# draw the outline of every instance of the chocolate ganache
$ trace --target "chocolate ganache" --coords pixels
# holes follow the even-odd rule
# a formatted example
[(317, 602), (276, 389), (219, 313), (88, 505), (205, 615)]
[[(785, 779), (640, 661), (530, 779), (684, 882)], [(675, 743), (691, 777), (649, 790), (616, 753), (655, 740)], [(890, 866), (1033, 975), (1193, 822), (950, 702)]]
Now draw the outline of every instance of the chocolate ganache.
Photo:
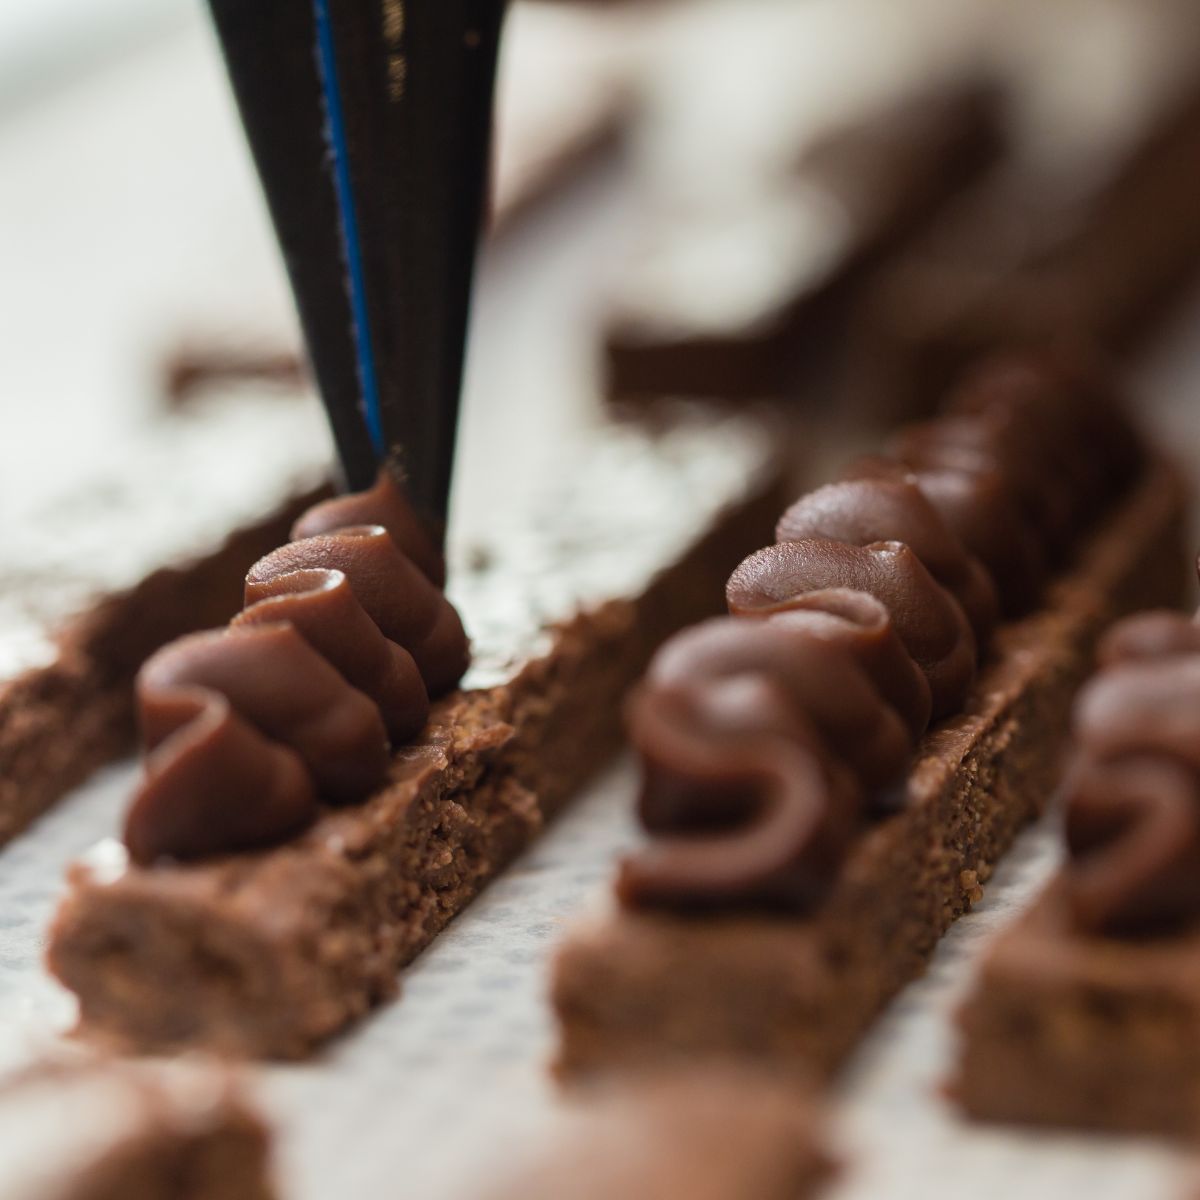
[(644, 767), (639, 810), (651, 844), (623, 863), (616, 890), (625, 904), (687, 909), (749, 904), (804, 910), (820, 902), (864, 824), (895, 804), (917, 743), (930, 723), (962, 709), (994, 622), (1032, 607), (1048, 574), (1065, 564), (1087, 526), (1124, 490), (1140, 467), (1140, 441), (1092, 364), (1023, 357), (991, 362), (951, 397), (944, 417), (900, 432), (887, 456), (860, 459), (835, 483), (803, 496), (779, 520), (776, 543), (748, 557), (728, 580), (729, 616), (681, 633), (660, 651), (629, 707), (629, 734)]
[(296, 834), (315, 818), (319, 802), (346, 803), (360, 799), (386, 780), (391, 746), (418, 734), (428, 717), (430, 698), (451, 690), (468, 666), (468, 644), (459, 617), (440, 590), (445, 566), (392, 478), (383, 471), (373, 489), (318, 504), (298, 519), (290, 542), (256, 563), (246, 579), (246, 606), (225, 629), (189, 636), (161, 650), (144, 664), (137, 681), (137, 699), (146, 754), (144, 774), (126, 820), (125, 839), (134, 861), (146, 863), (165, 856), (186, 859), (269, 844)]
[(1100, 647), (1101, 670), (1078, 696), (1073, 719), (1075, 750), (1066, 781), (1067, 892), (1075, 927), (1089, 934), (1136, 937), (1171, 932), (1200, 918), (1200, 624), (1180, 613), (1139, 614), (1115, 626)]

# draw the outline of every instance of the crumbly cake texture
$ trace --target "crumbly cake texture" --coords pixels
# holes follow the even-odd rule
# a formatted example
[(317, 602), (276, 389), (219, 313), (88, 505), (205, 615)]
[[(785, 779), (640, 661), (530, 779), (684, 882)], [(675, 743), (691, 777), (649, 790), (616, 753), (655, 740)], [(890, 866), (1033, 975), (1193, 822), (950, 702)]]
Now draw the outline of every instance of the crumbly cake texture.
[(786, 1087), (764, 1075), (718, 1069), (698, 1069), (647, 1077), (572, 1098), (569, 1115), (537, 1160), (488, 1195), (494, 1200), (660, 1200), (668, 1196), (693, 1200), (810, 1200), (835, 1172), (813, 1098), (800, 1088)]
[(1038, 613), (1001, 627), (963, 714), (937, 725), (925, 736), (910, 773), (905, 807), (874, 827), (851, 854), (826, 903), (807, 919), (747, 914), (702, 918), (623, 910), (582, 929), (562, 948), (554, 971), (553, 1000), (560, 1024), (559, 1071), (568, 1076), (706, 1056), (763, 1059), (780, 1068), (828, 1076), (842, 1062), (883, 1004), (922, 970), (942, 933), (981, 896), (980, 888), (1021, 826), (1039, 812), (1055, 784), (1071, 696), (1088, 672), (1097, 635), (1116, 617), (1142, 607), (1177, 602), (1184, 588), (1183, 487), (1173, 467), (1156, 463), (1086, 542), (1073, 568), (1053, 582)]
[(198, 1045), (245, 1056), (300, 1057), (397, 991), (397, 973), (517, 852), (621, 743), (620, 700), (659, 643), (677, 629), (712, 612), (731, 566), (769, 531), (783, 495), (772, 435), (757, 422), (704, 416), (652, 433), (613, 425), (587, 439), (579, 471), (558, 475), (559, 495), (538, 494), (520, 529), (497, 528), (494, 560), (451, 576), (451, 590), (475, 642), (475, 656), (463, 689), (437, 704), (425, 734), (396, 755), (389, 785), (359, 807), (328, 810), (305, 835), (276, 849), (189, 866), (131, 867), (107, 843), (76, 869), (51, 933), (49, 966), (79, 996), (82, 1031), (120, 1046), (147, 1049)]
[(140, 664), (157, 648), (182, 634), (223, 623), (240, 607), (244, 574), (251, 563), (284, 540), (294, 518), (328, 489), (310, 487), (260, 520), (232, 533), (214, 551), (152, 570), (137, 585), (105, 596), (67, 622), (55, 639), (51, 661), (0, 681), (0, 846), (11, 839), (97, 768), (131, 748), (134, 734), (132, 681)]
[(953, 1093), (968, 1115), (982, 1120), (1079, 1128), (1119, 1133), (1152, 1133), (1190, 1141), (1200, 1139), (1200, 939), (1196, 932), (1138, 941), (1083, 935), (1074, 929), (1061, 880), (1055, 880), (1022, 918), (989, 947), (971, 993), (958, 1015), (962, 1036)]
[(0, 1082), (0, 1137), (6, 1149), (0, 1164), (0, 1191), (9, 1200), (244, 1200), (269, 1200), (277, 1194), (271, 1180), (268, 1130), (239, 1097), (222, 1070), (197, 1064), (143, 1067), (102, 1060), (43, 1062)]

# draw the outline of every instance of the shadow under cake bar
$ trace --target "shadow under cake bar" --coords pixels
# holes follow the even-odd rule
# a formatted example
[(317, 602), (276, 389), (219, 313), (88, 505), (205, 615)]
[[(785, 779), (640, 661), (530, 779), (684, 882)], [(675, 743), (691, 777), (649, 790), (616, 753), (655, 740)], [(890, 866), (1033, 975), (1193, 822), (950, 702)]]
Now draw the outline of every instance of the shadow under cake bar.
[(767, 530), (781, 493), (777, 440), (759, 420), (721, 418), (685, 407), (655, 431), (601, 424), (560, 445), (556, 470), (492, 504), (487, 544), (451, 554), (449, 595), (462, 614), (473, 643), (473, 663), (459, 690), (436, 702), (424, 733), (397, 751), (386, 786), (357, 807), (324, 808), (308, 830), (274, 848), (191, 863), (130, 864), (115, 843), (76, 868), (50, 937), (50, 967), (79, 997), (83, 1031), (137, 1049), (196, 1044), (247, 1056), (302, 1056), (395, 992), (399, 972), (619, 746), (621, 697), (666, 635), (713, 610), (729, 567)]
[[(1071, 697), (1089, 669), (1096, 638), (1114, 618), (1150, 603), (1170, 602), (1180, 594), (1183, 487), (1174, 469), (1150, 454), (1122, 487), (1088, 438), (1031, 435), (998, 449), (1018, 428), (1006, 403), (1031, 382), (1004, 372), (982, 374), (958, 395), (955, 413), (896, 439), (902, 467), (873, 459), (851, 468), (848, 480), (801, 499), (780, 522), (778, 543), (748, 560), (729, 582), (733, 616), (675, 638), (656, 658), (631, 717), (631, 734), (647, 765), (641, 812), (653, 838), (648, 849), (621, 868), (619, 909), (578, 930), (561, 949), (554, 971), (553, 1000), (560, 1024), (559, 1069), (567, 1076), (713, 1056), (763, 1060), (776, 1069), (829, 1074), (840, 1064), (886, 1001), (920, 972), (941, 935), (972, 903), (1019, 828), (1040, 810), (1053, 785)], [(1058, 525), (1057, 569), (1037, 600), (1018, 573), (992, 575), (1007, 610), (1020, 591), (1033, 608), (998, 625), (972, 685), (949, 640), (930, 676), (935, 721), (909, 758), (894, 713), (905, 717), (908, 738), (920, 733), (931, 712), (927, 690), (922, 720), (907, 676), (876, 641), (873, 613), (892, 611), (905, 647), (929, 638), (938, 585), (907, 556), (957, 587), (960, 636), (968, 612), (979, 609), (978, 575), (926, 521), (930, 502), (994, 571), (997, 529), (962, 521), (945, 468), (968, 469), (993, 438), (1005, 485), (1060, 500), (1024, 517), (1040, 540)], [(895, 713), (849, 679), (856, 660), (843, 664), (840, 689), (822, 688), (796, 655), (831, 652), (845, 637), (847, 650), (863, 654)], [(898, 553), (927, 584), (923, 598), (888, 593), (883, 559)], [(917, 485), (921, 497), (861, 488), (871, 475)], [(853, 782), (875, 771), (888, 746), (899, 781)], [(1086, 502), (1088, 470), (1103, 473), (1106, 503)], [(954, 662), (959, 690), (950, 706), (937, 697)], [(1112, 427), (1108, 453), (1126, 454), (1133, 444)], [(859, 582), (834, 584), (825, 561), (837, 564)], [(1064, 512), (1077, 511), (1075, 540), (1062, 540)], [(1070, 420), (1083, 420), (1091, 402), (1076, 394)], [(864, 786), (867, 818), (849, 800)], [(1049, 404), (1045, 377), (1031, 394)], [(738, 736), (721, 740), (730, 721)]]
[(978, 1119), (1161, 1135), (1194, 1141), (1200, 1137), (1200, 891), (1200, 626), (1180, 613), (1135, 616), (1113, 629), (1101, 647), (1101, 670), (1081, 693), (1074, 712), (1075, 754), (1063, 788), (1069, 859), (1033, 906), (987, 948), (972, 992), (958, 1014), (963, 1039), (953, 1093), (967, 1112)]
[(270, 1200), (276, 1193), (270, 1176), (268, 1131), (237, 1095), (221, 1070), (193, 1064), (131, 1065), (109, 1060), (64, 1060), (32, 1065), (0, 1081), (0, 1192), (9, 1200), (220, 1200)]

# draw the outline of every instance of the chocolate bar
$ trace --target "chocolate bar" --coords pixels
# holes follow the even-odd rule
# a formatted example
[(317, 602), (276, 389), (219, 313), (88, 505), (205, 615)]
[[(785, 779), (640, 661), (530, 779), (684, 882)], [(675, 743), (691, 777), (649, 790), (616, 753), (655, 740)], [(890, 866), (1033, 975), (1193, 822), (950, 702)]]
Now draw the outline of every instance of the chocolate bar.
[(1001, 146), (996, 98), (984, 89), (964, 86), (887, 100), (882, 110), (860, 116), (825, 134), (783, 171), (758, 181), (751, 174), (731, 197), (698, 194), (667, 209), (643, 232), (619, 278), (608, 322), (605, 351), (608, 393), (616, 401), (638, 401), (659, 396), (699, 396), (723, 399), (774, 398), (794, 394), (802, 364), (837, 331), (856, 295), (880, 265), (942, 212), (947, 202), (994, 160)]
[(116, 1200), (122, 1196), (144, 1200), (269, 1200), (276, 1195), (269, 1168), (269, 1133), (217, 1068), (178, 1064), (165, 1067), (133, 1066), (112, 1060), (61, 1060), (33, 1065), (0, 1080), (0, 1191), (10, 1200)]
[[(1178, 596), (1183, 490), (1176, 471), (1150, 454), (1134, 468), (1131, 441), (1095, 389), (1036, 368), (1006, 366), (982, 373), (955, 398), (952, 413), (896, 440), (898, 461), (855, 463), (844, 482), (804, 497), (780, 522), (778, 543), (751, 557), (729, 581), (730, 618), (686, 632), (660, 651), (631, 710), (631, 735), (646, 767), (640, 814), (652, 840), (618, 875), (620, 910), (578, 931), (562, 948), (554, 972), (553, 998), (560, 1025), (559, 1067), (568, 1077), (671, 1060), (717, 1057), (767, 1061), (774, 1069), (828, 1075), (842, 1061), (882, 1006), (922, 969), (940, 936), (973, 902), (1017, 830), (1040, 810), (1053, 786), (1071, 695), (1088, 670), (1096, 638), (1112, 619), (1135, 608)], [(979, 516), (996, 505), (996, 468), (1009, 498), (1057, 571), (1033, 610), (1007, 618), (990, 635), (973, 565), (991, 558), (998, 525)], [(1028, 589), (998, 575), (999, 600), (1010, 612), (1032, 599)], [(902, 482), (919, 492), (852, 486), (869, 479)], [(1077, 437), (1047, 435), (1059, 419), (1075, 423)], [(974, 679), (976, 645), (987, 646)]]
[(568, 1112), (546, 1139), (550, 1148), (487, 1194), (493, 1200), (605, 1200), (616, 1195), (633, 1200), (661, 1200), (665, 1197), (693, 1197), (705, 1200), (809, 1200), (821, 1193), (836, 1171), (814, 1101), (806, 1092), (748, 1072), (699, 1069), (644, 1078), (571, 1098)]
[(689, 408), (654, 432), (606, 425), (565, 446), (557, 470), (530, 490), (492, 498), (486, 547), (461, 546), (451, 562), (449, 591), (472, 637), (473, 661), (461, 689), (435, 702), (427, 728), (395, 753), (385, 786), (356, 807), (323, 806), (304, 833), (267, 849), (185, 863), (156, 861), (136, 866), (113, 844), (76, 869), (50, 938), (51, 969), (79, 996), (82, 1029), (102, 1040), (140, 1048), (198, 1045), (242, 1055), (297, 1057), (310, 1051), (396, 992), (398, 971), (509, 861), (620, 743), (619, 701), (663, 637), (711, 609), (724, 574), (764, 529), (778, 504), (780, 468), (771, 433), (756, 420), (726, 420)]
[(1193, 90), (1156, 113), (1136, 142), (1113, 150), (1104, 166), (1070, 173), (1027, 164), (1003, 167), (980, 183), (866, 292), (846, 354), (852, 366), (848, 394), (873, 411), (894, 417), (925, 413), (980, 353), (1091, 340), (1117, 355), (1135, 351), (1194, 275), (1200, 262), (1200, 233), (1192, 216), (1200, 202), (1200, 184), (1193, 166), (1200, 152), (1200, 93)]
[(1179, 612), (1136, 616), (1114, 628), (1100, 649), (1101, 669), (1081, 693), (1074, 710), (1074, 754), (1064, 785), (1067, 862), (1027, 913), (988, 947), (972, 992), (961, 1009), (962, 1046), (954, 1093), (968, 1114), (980, 1119), (1151, 1134), (1193, 1141), (1200, 1136), (1200, 1064), (1195, 1049), (1200, 1026), (1200, 978), (1197, 974), (1197, 922), (1200, 917), (1200, 757), (1200, 626)]

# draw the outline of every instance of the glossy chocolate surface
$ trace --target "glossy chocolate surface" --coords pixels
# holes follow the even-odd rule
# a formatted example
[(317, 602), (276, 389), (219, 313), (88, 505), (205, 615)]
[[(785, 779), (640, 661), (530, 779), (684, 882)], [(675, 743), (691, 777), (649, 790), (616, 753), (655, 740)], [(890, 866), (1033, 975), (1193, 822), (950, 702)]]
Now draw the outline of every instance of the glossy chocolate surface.
[(1049, 570), (1067, 565), (1081, 534), (1130, 481), (1139, 466), (1140, 444), (1094, 363), (1008, 358), (990, 364), (950, 398), (944, 417), (899, 434), (892, 457), (861, 459), (840, 480), (800, 498), (779, 519), (776, 544), (753, 553), (732, 573), (726, 594), (731, 617), (680, 634), (661, 650), (629, 712), (630, 737), (645, 767), (640, 812), (651, 846), (623, 863), (617, 894), (627, 904), (689, 909), (763, 904), (804, 910), (820, 902), (853, 839), (896, 793), (928, 724), (962, 710), (997, 613), (1018, 614), (1034, 604)]
[(1111, 631), (1100, 647), (1101, 670), (1078, 697), (1073, 718), (1075, 754), (1065, 787), (1068, 896), (1078, 929), (1101, 935), (1139, 937), (1174, 931), (1200, 918), (1200, 625), (1180, 613), (1144, 613), (1122, 622)]
[(468, 642), (457, 614), (434, 583), (442, 564), (395, 484), (383, 477), (370, 491), (319, 504), (298, 520), (294, 540), (253, 565), (246, 580), (246, 607), (226, 629), (197, 635), (167, 646), (147, 662), (138, 676), (137, 695), (146, 755), (144, 776), (126, 820), (126, 841), (134, 861), (148, 863), (162, 857), (186, 859), (269, 844), (295, 834), (316, 816), (318, 800), (345, 804), (362, 798), (386, 779), (390, 746), (420, 732), (428, 713), (430, 698), (453, 687), (468, 666)]

